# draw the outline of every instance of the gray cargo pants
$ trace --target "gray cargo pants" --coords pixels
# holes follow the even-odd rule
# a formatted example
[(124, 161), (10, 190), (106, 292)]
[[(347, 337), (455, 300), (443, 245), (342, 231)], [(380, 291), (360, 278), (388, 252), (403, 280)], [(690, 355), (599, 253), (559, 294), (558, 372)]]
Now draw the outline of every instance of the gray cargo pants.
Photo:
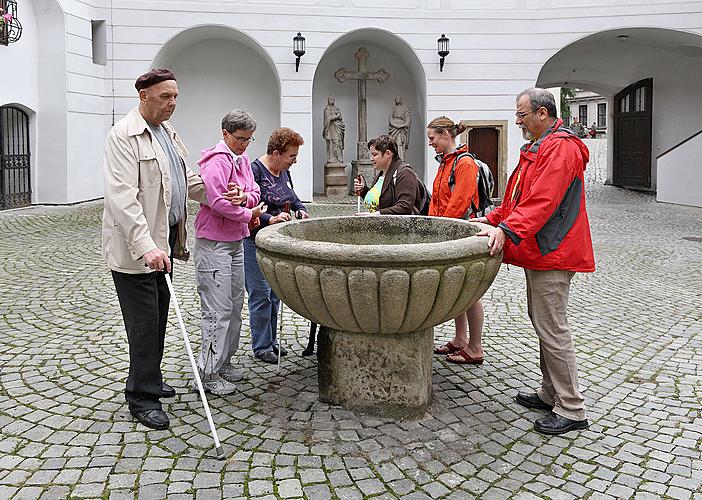
[(244, 261), (242, 241), (226, 242), (197, 238), (194, 245), (194, 256), (196, 271), (197, 287), (201, 302), (202, 320), (201, 324), (202, 340), (202, 349), (198, 361), (199, 368), (208, 377), (218, 372), (224, 364), (229, 362), (239, 346), (242, 317), (241, 313), (244, 300)]

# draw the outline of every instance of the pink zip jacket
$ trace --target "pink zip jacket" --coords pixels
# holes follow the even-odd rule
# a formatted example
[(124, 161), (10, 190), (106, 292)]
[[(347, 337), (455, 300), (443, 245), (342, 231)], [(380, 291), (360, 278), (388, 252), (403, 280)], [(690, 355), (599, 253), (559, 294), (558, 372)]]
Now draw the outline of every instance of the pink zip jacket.
[[(241, 240), (249, 235), (248, 223), (252, 216), (251, 208), (257, 205), (260, 199), (260, 189), (254, 180), (249, 159), (246, 153), (237, 158), (239, 163), (235, 163), (235, 156), (224, 142), (221, 141), (213, 147), (202, 151), (201, 158), (198, 162), (200, 173), (206, 189), (207, 198), (210, 206), (201, 204), (194, 223), (196, 231), (195, 238), (203, 238), (215, 241), (237, 241)], [(245, 207), (233, 205), (222, 197), (222, 193), (227, 192), (227, 185), (230, 181), (239, 184), (248, 195)]]

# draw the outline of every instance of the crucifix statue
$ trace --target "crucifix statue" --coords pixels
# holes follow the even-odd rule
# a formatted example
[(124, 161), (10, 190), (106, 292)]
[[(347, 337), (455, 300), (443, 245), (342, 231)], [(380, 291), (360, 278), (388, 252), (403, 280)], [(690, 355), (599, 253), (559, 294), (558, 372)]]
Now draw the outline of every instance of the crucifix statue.
[(367, 109), (366, 84), (368, 80), (374, 80), (381, 84), (385, 82), (391, 75), (383, 68), (376, 71), (368, 71), (367, 66), (367, 61), (369, 57), (369, 51), (364, 47), (360, 47), (355, 53), (358, 69), (355, 71), (348, 70), (342, 67), (336, 71), (334, 75), (337, 80), (342, 83), (346, 80), (356, 80), (358, 87), (358, 127), (357, 160), (352, 162), (352, 175), (362, 174), (367, 178), (372, 179), (373, 175), (372, 161), (370, 161), (367, 146)]

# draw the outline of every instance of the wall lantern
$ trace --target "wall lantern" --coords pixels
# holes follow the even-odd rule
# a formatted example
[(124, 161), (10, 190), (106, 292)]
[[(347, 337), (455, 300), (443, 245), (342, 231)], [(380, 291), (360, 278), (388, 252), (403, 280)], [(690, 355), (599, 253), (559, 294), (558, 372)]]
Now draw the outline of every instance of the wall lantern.
[(17, 4), (16, 0), (0, 0), (0, 44), (7, 45), (7, 44), (16, 42), (20, 39), (22, 32), (22, 26), (17, 17)]
[(438, 44), (438, 54), (440, 57), (440, 71), (443, 71), (444, 64), (445, 58), (449, 53), (449, 38), (442, 34), (440, 38), (437, 40)]
[(296, 73), (299, 69), (300, 59), (305, 53), (305, 37), (301, 35), (301, 32), (298, 32), (296, 36), (293, 39), (293, 53), (296, 57)]

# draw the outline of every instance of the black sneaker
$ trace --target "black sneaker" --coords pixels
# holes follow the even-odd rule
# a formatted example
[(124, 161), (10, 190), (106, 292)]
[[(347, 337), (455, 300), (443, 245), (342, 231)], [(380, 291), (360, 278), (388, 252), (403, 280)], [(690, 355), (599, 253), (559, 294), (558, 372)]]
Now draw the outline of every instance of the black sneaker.
[(256, 355), (256, 358), (266, 363), (275, 364), (277, 364), (278, 360), (277, 355), (275, 354), (271, 351), (268, 351), (261, 353), (258, 355)]
[(276, 356), (278, 355), (278, 351), (280, 348), (280, 354), (282, 358), (288, 354), (287, 350), (283, 347), (274, 345), (272, 348), (273, 352)]

